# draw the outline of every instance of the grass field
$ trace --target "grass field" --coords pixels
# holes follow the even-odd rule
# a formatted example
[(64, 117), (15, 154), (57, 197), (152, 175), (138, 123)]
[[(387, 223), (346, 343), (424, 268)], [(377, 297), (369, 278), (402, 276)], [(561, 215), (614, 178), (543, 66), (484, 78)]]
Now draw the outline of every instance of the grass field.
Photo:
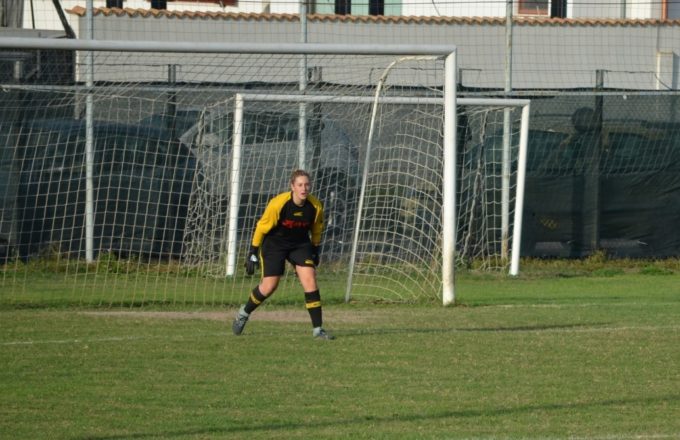
[[(27, 305), (0, 295), (0, 439), (271, 439), (276, 438), (435, 439), (680, 439), (680, 274), (675, 267), (628, 270), (602, 268), (589, 273), (559, 269), (526, 274), (518, 279), (487, 276), (462, 276), (458, 281), (458, 306), (445, 308), (431, 301), (413, 304), (343, 303), (338, 295), (325, 297), (326, 326), (339, 337), (334, 341), (314, 341), (302, 301), (274, 300), (257, 311), (241, 337), (232, 336), (229, 327), (234, 305), (188, 306), (179, 304), (144, 307), (76, 307), (64, 300)], [(55, 298), (68, 298), (68, 293), (59, 294), (59, 285), (50, 285)]]

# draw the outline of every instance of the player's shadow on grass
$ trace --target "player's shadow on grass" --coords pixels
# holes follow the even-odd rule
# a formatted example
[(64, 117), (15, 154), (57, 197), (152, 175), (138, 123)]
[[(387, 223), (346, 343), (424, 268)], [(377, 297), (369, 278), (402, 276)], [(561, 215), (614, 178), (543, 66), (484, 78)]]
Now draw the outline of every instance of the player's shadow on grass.
[(488, 333), (519, 332), (539, 332), (543, 331), (564, 332), (575, 332), (606, 328), (611, 323), (589, 323), (585, 324), (547, 324), (508, 326), (481, 327), (461, 328), (462, 327), (442, 328), (373, 328), (360, 330), (341, 332), (335, 332), (339, 337), (358, 336), (385, 335), (388, 334), (430, 334), (453, 333), (488, 332)]
[(298, 434), (300, 429), (328, 428), (334, 426), (344, 427), (350, 425), (357, 425), (366, 424), (374, 427), (379, 423), (407, 422), (416, 421), (434, 421), (452, 418), (459, 419), (481, 417), (492, 417), (508, 415), (530, 413), (536, 411), (547, 412), (558, 411), (641, 404), (646, 406), (654, 404), (667, 404), (680, 402), (680, 395), (676, 394), (642, 398), (635, 398), (607, 399), (593, 402), (559, 403), (536, 405), (522, 405), (514, 407), (500, 407), (485, 409), (474, 409), (441, 411), (429, 413), (397, 413), (387, 416), (375, 416), (367, 415), (348, 418), (338, 418), (327, 421), (283, 422), (277, 423), (265, 422), (246, 425), (235, 423), (230, 427), (229, 421), (225, 421), (225, 426), (202, 429), (198, 428), (167, 432), (131, 433), (123, 435), (104, 435), (82, 436), (76, 437), (77, 440), (105, 440), (184, 437), (189, 436), (210, 436), (232, 434), (246, 434), (264, 433), (268, 431), (275, 431), (279, 436), (287, 431)]

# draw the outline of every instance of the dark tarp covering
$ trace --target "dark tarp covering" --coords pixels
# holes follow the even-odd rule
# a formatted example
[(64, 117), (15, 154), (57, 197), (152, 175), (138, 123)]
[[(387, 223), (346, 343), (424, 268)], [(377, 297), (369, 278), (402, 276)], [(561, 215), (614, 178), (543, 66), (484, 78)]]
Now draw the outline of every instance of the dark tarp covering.
[(595, 97), (559, 97), (531, 102), (534, 111), (532, 115), (526, 188), (522, 254), (529, 256), (553, 256), (580, 257), (602, 249), (612, 256), (629, 257), (661, 257), (680, 256), (680, 95), (629, 96), (623, 95)]

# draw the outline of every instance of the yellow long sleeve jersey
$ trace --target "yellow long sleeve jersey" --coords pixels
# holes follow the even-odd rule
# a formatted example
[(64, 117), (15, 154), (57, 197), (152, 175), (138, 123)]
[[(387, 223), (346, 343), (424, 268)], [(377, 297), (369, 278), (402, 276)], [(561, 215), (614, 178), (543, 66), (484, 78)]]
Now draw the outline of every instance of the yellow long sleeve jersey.
[(274, 239), (282, 246), (291, 246), (305, 242), (311, 239), (312, 245), (320, 246), (324, 222), (322, 203), (314, 195), (309, 195), (302, 206), (297, 206), (293, 201), (291, 192), (285, 192), (271, 199), (256, 226), (252, 241), (253, 246), (260, 247), (266, 235)]

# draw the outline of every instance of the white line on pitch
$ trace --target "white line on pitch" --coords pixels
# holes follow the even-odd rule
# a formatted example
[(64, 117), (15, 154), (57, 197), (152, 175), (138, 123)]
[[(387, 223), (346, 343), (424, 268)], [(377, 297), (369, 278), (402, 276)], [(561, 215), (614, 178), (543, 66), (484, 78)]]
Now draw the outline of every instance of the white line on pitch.
[[(117, 337), (93, 338), (50, 340), (39, 340), (17, 341), (0, 342), (0, 346), (36, 345), (43, 344), (77, 344), (101, 342), (120, 342), (142, 340), (155, 339), (186, 340), (195, 339), (195, 338), (179, 337), (153, 336), (131, 336), (127, 337)], [(224, 336), (225, 332), (220, 333), (203, 333), (196, 335), (196, 338), (206, 336)]]
[(611, 302), (613, 303), (589, 303), (567, 304), (508, 304), (486, 305), (481, 305), (478, 307), (517, 308), (559, 308), (596, 307), (600, 306), (605, 307), (612, 307), (645, 306), (643, 307), (654, 306), (661, 306), (665, 307), (670, 306), (677, 306), (678, 302), (652, 303), (654, 304), (644, 303), (633, 303), (629, 302), (621, 303)]
[(646, 434), (624, 435), (611, 435), (591, 437), (568, 437), (567, 440), (653, 440), (672, 439), (676, 439), (680, 438), (680, 432), (675, 434)]

